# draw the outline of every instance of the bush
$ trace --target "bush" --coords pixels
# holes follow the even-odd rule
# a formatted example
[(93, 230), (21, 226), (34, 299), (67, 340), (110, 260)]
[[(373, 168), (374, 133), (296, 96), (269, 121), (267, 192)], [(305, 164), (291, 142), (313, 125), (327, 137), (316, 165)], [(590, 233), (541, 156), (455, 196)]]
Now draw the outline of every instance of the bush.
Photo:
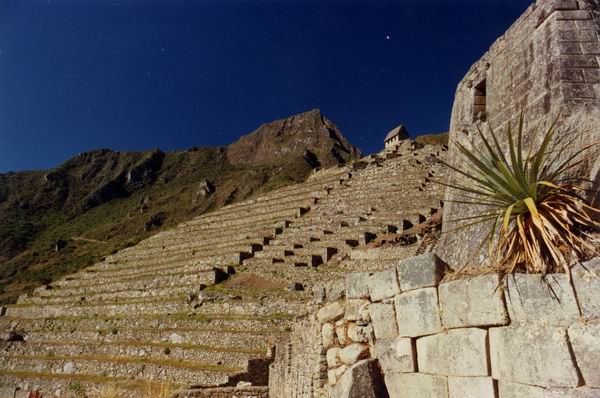
[(532, 152), (531, 144), (525, 156), (522, 149), (523, 119), (521, 115), (515, 141), (510, 123), (507, 128), (508, 149), (507, 153), (502, 149), (494, 132), (490, 127), (490, 139), (477, 129), (483, 145), (470, 150), (459, 143), (454, 143), (465, 159), (466, 167), (458, 167), (444, 163), (451, 169), (466, 179), (466, 183), (443, 184), (458, 190), (456, 203), (478, 206), (484, 210), (474, 216), (453, 221), (468, 221), (462, 228), (481, 223), (489, 222), (492, 226), (479, 247), (489, 242), (490, 257), (503, 278), (517, 270), (544, 274), (562, 269), (569, 274), (572, 263), (596, 251), (585, 231), (599, 228), (600, 224), (593, 220), (592, 213), (600, 211), (588, 205), (580, 195), (583, 189), (567, 178), (568, 171), (581, 163), (580, 154), (596, 144), (590, 145), (577, 154), (564, 160), (559, 158), (568, 144), (563, 142), (569, 134), (563, 134), (551, 148), (558, 118), (545, 133), (537, 151)]

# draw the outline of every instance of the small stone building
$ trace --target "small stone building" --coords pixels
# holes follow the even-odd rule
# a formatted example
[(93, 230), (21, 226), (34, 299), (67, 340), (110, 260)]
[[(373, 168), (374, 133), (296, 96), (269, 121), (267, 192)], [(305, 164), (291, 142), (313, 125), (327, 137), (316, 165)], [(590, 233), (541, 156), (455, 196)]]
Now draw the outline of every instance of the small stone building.
[(389, 132), (386, 136), (384, 140), (385, 150), (394, 150), (405, 140), (409, 139), (408, 131), (404, 125), (400, 124)]
[[(565, 158), (591, 143), (600, 141), (600, 0), (539, 0), (531, 5), (470, 69), (458, 85), (451, 117), (449, 161), (460, 166), (461, 156), (451, 142), (460, 142), (468, 147), (481, 144), (474, 129), (478, 126), (485, 132), (490, 126), (500, 135), (501, 143), (506, 144), (505, 126), (511, 121), (515, 126), (521, 112), (524, 112), (525, 126), (524, 141), (527, 147), (531, 141), (537, 147), (549, 125), (560, 115), (557, 139), (568, 133), (569, 146), (561, 153)], [(484, 252), (471, 258), (475, 248), (490, 227), (477, 226), (456, 233), (443, 234), (437, 253), (451, 266), (461, 266), (467, 261), (475, 265), (485, 262)], [(457, 224), (449, 221), (467, 217), (472, 209), (467, 206), (451, 202), (452, 193), (449, 189), (444, 214), (444, 230), (457, 229)], [(598, 188), (600, 160), (597, 151), (574, 171), (575, 176), (595, 182)]]

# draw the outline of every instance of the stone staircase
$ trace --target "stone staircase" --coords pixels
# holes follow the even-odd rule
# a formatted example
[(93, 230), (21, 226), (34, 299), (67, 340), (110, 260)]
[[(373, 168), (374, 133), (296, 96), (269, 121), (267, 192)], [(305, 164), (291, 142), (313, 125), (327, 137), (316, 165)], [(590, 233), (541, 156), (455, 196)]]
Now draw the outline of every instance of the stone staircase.
[[(403, 147), (393, 152), (372, 155), (350, 165), (350, 178), (344, 179), (338, 188), (318, 199), (315, 206), (304, 216), (291, 221), (289, 226), (259, 253), (243, 262), (246, 269), (256, 272), (266, 272), (289, 283), (298, 282), (310, 287), (357, 267), (355, 263), (346, 264), (347, 258), (352, 260), (357, 247), (367, 244), (382, 234), (399, 233), (422, 221), (438, 210), (443, 193), (443, 187), (432, 182), (434, 178), (443, 178), (446, 170), (437, 160), (444, 152), (441, 147), (415, 147), (411, 148)], [(414, 255), (417, 245), (411, 245), (404, 256)], [(326, 267), (332, 259), (344, 266), (338, 267)]]
[[(119, 252), (82, 271), (40, 288), (3, 309), (0, 324), (4, 342), (0, 343), (0, 387), (11, 390), (18, 386), (24, 391), (36, 387), (47, 393), (67, 392), (69, 384), (78, 383), (86, 388), (105, 383), (131, 384), (141, 380), (165, 380), (177, 386), (233, 386), (240, 381), (266, 386), (274, 342), (288, 332), (295, 317), (304, 314), (311, 296), (310, 287), (367, 265), (358, 263), (362, 250), (352, 250), (383, 234), (399, 232), (426, 217), (439, 205), (443, 190), (431, 183), (432, 176), (443, 177), (444, 169), (435, 159), (443, 154), (441, 148), (429, 146), (422, 148), (400, 148), (397, 152), (372, 155), (347, 166), (317, 171), (304, 183), (277, 190), (255, 199), (231, 205), (181, 224)], [(415, 253), (417, 245), (404, 247), (407, 257)]]

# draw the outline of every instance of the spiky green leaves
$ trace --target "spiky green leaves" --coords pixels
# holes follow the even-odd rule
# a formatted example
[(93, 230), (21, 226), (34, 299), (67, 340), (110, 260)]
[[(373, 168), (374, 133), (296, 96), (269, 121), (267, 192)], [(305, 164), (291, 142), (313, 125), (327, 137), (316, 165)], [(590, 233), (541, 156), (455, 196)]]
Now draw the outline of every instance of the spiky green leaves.
[(582, 162), (581, 152), (560, 161), (563, 152), (550, 147), (557, 141), (554, 136), (558, 122), (558, 117), (545, 132), (537, 150), (532, 151), (534, 141), (530, 142), (527, 154), (523, 154), (524, 118), (520, 115), (516, 136), (509, 122), (507, 127), (505, 149), (501, 146), (497, 136), (491, 127), (489, 138), (477, 127), (480, 145), (469, 148), (458, 142), (453, 142), (465, 161), (461, 167), (442, 162), (462, 177), (462, 182), (439, 183), (453, 188), (454, 203), (474, 206), (480, 210), (477, 214), (459, 219), (446, 221), (463, 223), (458, 229), (481, 223), (490, 223), (491, 227), (484, 240), (490, 240), (490, 258), (505, 276), (519, 268), (542, 273), (562, 267), (568, 272), (571, 261), (595, 250), (583, 230), (600, 227), (588, 213), (597, 210), (587, 206), (577, 194), (578, 186), (561, 184), (564, 174)]

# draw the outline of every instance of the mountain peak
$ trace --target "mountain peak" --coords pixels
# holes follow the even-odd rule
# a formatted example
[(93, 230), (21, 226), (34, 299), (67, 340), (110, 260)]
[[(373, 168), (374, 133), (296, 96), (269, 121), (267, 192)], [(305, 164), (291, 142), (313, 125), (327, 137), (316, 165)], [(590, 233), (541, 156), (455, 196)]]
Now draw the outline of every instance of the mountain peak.
[(228, 147), (227, 152), (228, 159), (235, 164), (247, 164), (251, 165), (284, 163), (288, 162), (293, 158), (303, 157), (307, 151), (314, 154), (320, 165), (327, 166), (344, 163), (354, 158), (360, 157), (360, 150), (348, 142), (334, 123), (322, 115), (320, 109), (316, 108), (305, 112), (264, 124), (251, 133), (242, 137)]

